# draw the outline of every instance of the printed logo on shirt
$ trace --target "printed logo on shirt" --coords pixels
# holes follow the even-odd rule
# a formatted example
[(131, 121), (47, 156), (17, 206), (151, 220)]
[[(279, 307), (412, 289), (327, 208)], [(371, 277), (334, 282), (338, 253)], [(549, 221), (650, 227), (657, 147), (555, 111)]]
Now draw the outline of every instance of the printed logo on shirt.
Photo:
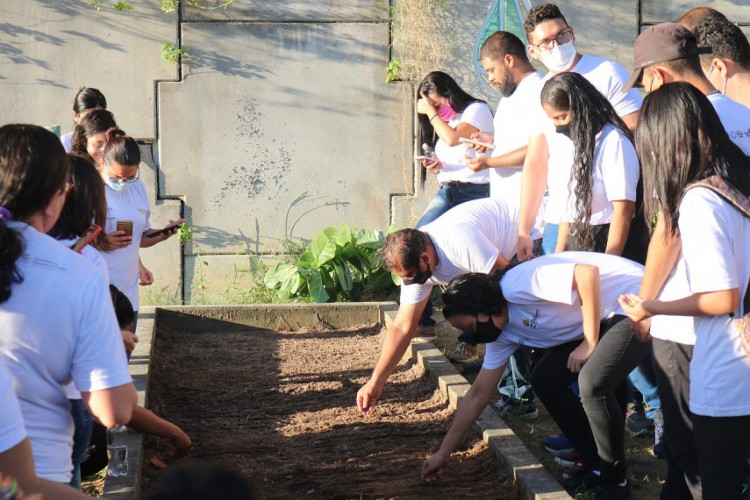
[(749, 130), (739, 130), (731, 131), (729, 134), (732, 139), (744, 138), (745, 137), (750, 137), (750, 128), (747, 129)]
[(38, 257), (34, 257), (31, 263), (32, 266), (40, 267), (48, 270), (55, 271), (67, 271), (67, 268), (58, 265), (58, 263)]
[(524, 325), (531, 328), (535, 328), (537, 327), (537, 323), (539, 316), (540, 311), (541, 310), (537, 309), (531, 319), (525, 319), (522, 321)]

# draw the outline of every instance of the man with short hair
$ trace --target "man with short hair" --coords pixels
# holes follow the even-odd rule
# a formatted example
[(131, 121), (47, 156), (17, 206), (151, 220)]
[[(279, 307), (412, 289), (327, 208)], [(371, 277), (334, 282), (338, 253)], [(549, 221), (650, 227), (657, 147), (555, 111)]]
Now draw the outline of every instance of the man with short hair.
[(682, 20), (678, 22), (694, 33), (698, 45), (712, 48), (712, 54), (700, 54), (700, 61), (703, 72), (715, 87), (728, 97), (750, 108), (750, 43), (740, 28), (722, 16), (704, 16), (692, 25)]
[(467, 202), (453, 208), (431, 223), (416, 229), (404, 229), (389, 235), (383, 246), (383, 257), (385, 265), (402, 279), (399, 308), (394, 322), (387, 330), (379, 358), (370, 379), (358, 392), (356, 401), (359, 411), (368, 415), (379, 398), (390, 374), (394, 371), (414, 336), (419, 318), (429, 298), (434, 285), (446, 284), (458, 275), (473, 272), (493, 273), (506, 267), (514, 255), (517, 223), (517, 213), (515, 209), (500, 200), (488, 198)]
[[(655, 374), (665, 422), (665, 436), (668, 446), (668, 472), (661, 498), (702, 498), (697, 452), (693, 436), (691, 415), (688, 409), (690, 386), (689, 373), (695, 339), (693, 317), (667, 316), (656, 316), (650, 320), (634, 323), (634, 331), (643, 340), (652, 337)], [(634, 70), (626, 86), (636, 85), (643, 86), (650, 92), (668, 83), (680, 81), (689, 83), (705, 94), (714, 107), (728, 134), (746, 153), (750, 153), (750, 110), (719, 93), (701, 70), (699, 55), (709, 51), (699, 48), (694, 35), (682, 25), (674, 23), (663, 23), (647, 29), (636, 39), (634, 53)], [(681, 242), (679, 231), (673, 236), (667, 232), (664, 219), (660, 217), (657, 221), (649, 246), (644, 275), (638, 296), (644, 299), (676, 300), (690, 295), (687, 273), (681, 254)]]

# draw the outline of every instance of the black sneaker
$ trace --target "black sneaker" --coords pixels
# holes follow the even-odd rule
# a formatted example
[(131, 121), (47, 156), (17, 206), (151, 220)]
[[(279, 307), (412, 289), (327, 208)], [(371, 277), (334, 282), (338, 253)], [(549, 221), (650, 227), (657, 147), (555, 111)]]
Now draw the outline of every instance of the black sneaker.
[(571, 474), (568, 478), (563, 481), (562, 484), (566, 491), (575, 497), (578, 494), (585, 494), (598, 492), (599, 490), (606, 489), (606, 486), (601, 476), (590, 469), (585, 469), (577, 473)]

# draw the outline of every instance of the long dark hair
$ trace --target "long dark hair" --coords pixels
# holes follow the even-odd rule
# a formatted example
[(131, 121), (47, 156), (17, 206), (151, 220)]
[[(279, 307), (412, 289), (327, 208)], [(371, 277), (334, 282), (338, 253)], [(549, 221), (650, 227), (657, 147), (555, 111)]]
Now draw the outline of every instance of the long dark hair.
[(636, 134), (636, 147), (644, 175), (644, 193), (656, 193), (655, 199), (651, 196), (644, 196), (644, 214), (647, 220), (652, 220), (659, 210), (667, 228), (667, 234), (674, 235), (678, 229), (679, 208), (685, 187), (689, 184), (712, 175), (718, 175), (744, 194), (750, 197), (750, 175), (748, 171), (750, 159), (729, 137), (714, 108), (706, 96), (689, 83), (676, 82), (664, 85), (647, 96), (643, 105)]
[[(84, 232), (93, 222), (103, 228), (106, 228), (107, 204), (103, 182), (97, 169), (89, 159), (75, 155), (69, 155), (72, 177), (74, 185), (69, 193), (57, 222), (47, 234), (58, 239), (72, 239), (81, 236)], [(102, 251), (111, 251), (111, 246), (102, 231), (93, 241), (93, 246)]]
[[(475, 98), (463, 90), (452, 77), (445, 73), (440, 71), (435, 71), (428, 74), (419, 85), (416, 95), (417, 100), (421, 98), (420, 92), (426, 95), (434, 93), (449, 100), (451, 106), (458, 113), (463, 112), (470, 103), (477, 102), (485, 102)], [(428, 116), (420, 114), (418, 116), (418, 143), (420, 146), (425, 143), (434, 148), (438, 138)]]
[(123, 131), (116, 128), (112, 128), (107, 131), (106, 138), (106, 144), (102, 155), (105, 161), (108, 165), (113, 161), (127, 167), (140, 165), (141, 157), (140, 148), (136, 140), (129, 136)]
[(102, 93), (98, 89), (87, 87), (81, 87), (78, 91), (73, 102), (73, 110), (78, 116), (84, 111), (91, 109), (98, 108), (107, 109), (107, 104), (106, 99)]
[(587, 79), (577, 73), (565, 72), (556, 75), (546, 82), (542, 90), (541, 97), (542, 103), (559, 110), (565, 110), (571, 113), (570, 136), (575, 146), (575, 155), (569, 183), (569, 189), (574, 197), (576, 213), (574, 222), (571, 226), (573, 249), (591, 250), (593, 246), (593, 237), (589, 223), (591, 216), (591, 199), (597, 135), (608, 123), (616, 127), (632, 142), (632, 134), (621, 118), (616, 113), (612, 105)]
[[(54, 134), (41, 127), (30, 125), (11, 124), (0, 127), (0, 205), (10, 212), (14, 219), (23, 221), (46, 207), (54, 194), (64, 188), (69, 178), (68, 158), (60, 141)], [(16, 267), (16, 263), (24, 251), (24, 243), (21, 235), (7, 225), (4, 219), (0, 216), (0, 303), (7, 301), (10, 297), (13, 284), (22, 282), (23, 278)]]
[(481, 273), (469, 273), (459, 276), (450, 281), (443, 294), (443, 314), (446, 319), (460, 315), (475, 316), (480, 312), (490, 316), (500, 314), (507, 303), (500, 286), (498, 276)]
[(117, 127), (117, 125), (113, 114), (106, 110), (96, 110), (89, 113), (80, 120), (74, 131), (71, 142), (72, 150), (74, 154), (88, 158), (93, 162), (94, 160), (89, 154), (87, 150), (87, 140), (97, 133), (102, 133)]

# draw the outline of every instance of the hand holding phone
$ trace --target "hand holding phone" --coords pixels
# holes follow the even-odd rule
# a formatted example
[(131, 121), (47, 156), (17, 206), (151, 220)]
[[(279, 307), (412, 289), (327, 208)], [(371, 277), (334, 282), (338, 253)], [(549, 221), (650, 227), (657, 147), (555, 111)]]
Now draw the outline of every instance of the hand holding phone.
[(85, 246), (91, 243), (102, 230), (101, 226), (95, 225), (97, 224), (92, 224), (70, 248), (76, 252), (80, 254)]
[(491, 144), (473, 139), (465, 138), (460, 136), (459, 141), (460, 143), (469, 144), (479, 146), (485, 148), (489, 150), (494, 150), (495, 148), (493, 144)]
[(174, 223), (167, 226), (160, 230), (156, 230), (152, 232), (145, 234), (145, 238), (154, 238), (160, 235), (168, 235), (172, 231), (178, 229), (185, 221), (184, 219), (180, 219), (180, 220)]
[(425, 156), (421, 155), (422, 156), (415, 156), (414, 159), (416, 161), (421, 161), (425, 160), (431, 163), (439, 161), (436, 157), (429, 156)]
[(132, 237), (133, 231), (133, 221), (129, 220), (118, 220), (116, 226), (116, 231), (123, 231), (125, 236)]

